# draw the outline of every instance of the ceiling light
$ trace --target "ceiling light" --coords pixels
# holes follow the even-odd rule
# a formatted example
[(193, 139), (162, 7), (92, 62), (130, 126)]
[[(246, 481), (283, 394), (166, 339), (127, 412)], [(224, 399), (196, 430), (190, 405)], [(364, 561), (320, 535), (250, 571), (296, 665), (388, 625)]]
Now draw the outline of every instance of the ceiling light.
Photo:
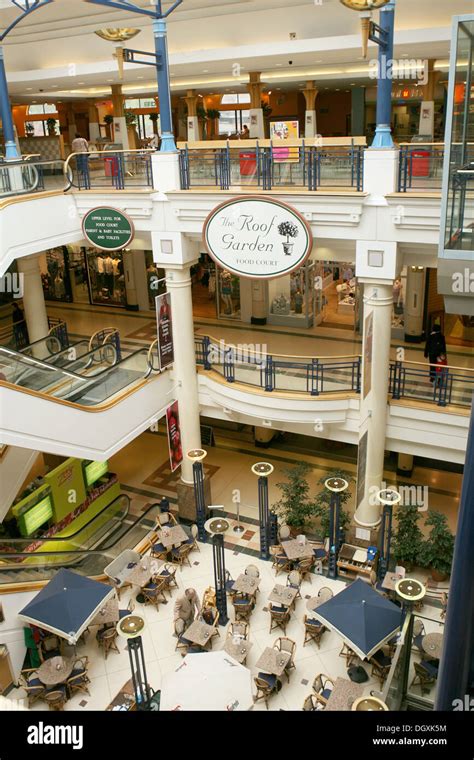
[(115, 42), (120, 42), (129, 40), (137, 35), (141, 30), (134, 28), (103, 28), (105, 29), (96, 30), (94, 33), (101, 38), (108, 41)]
[(281, 63), (276, 63), (275, 66), (280, 67), (284, 64)]
[(112, 82), (115, 80), (111, 79), (107, 79), (107, 82)]
[(28, 91), (31, 91), (33, 89), (30, 87), (25, 89)]
[(210, 70), (207, 69), (203, 70), (203, 73), (209, 73), (209, 71)]

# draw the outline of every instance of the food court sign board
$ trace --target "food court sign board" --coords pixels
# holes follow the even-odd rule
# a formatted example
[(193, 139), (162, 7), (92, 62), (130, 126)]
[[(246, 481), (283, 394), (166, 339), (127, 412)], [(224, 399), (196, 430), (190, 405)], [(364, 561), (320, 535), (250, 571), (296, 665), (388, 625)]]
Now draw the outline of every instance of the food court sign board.
[(83, 233), (86, 240), (93, 246), (102, 250), (111, 251), (119, 250), (125, 248), (132, 240), (135, 234), (133, 222), (128, 216), (119, 210), (109, 207), (99, 207), (91, 210), (85, 214), (82, 224)]
[(237, 275), (252, 278), (271, 279), (287, 274), (302, 265), (311, 252), (313, 243), (311, 229), (306, 220), (292, 207), (282, 202), (262, 196), (244, 196), (222, 203), (213, 210), (205, 221), (203, 232), (203, 240), (208, 252), (218, 265)]

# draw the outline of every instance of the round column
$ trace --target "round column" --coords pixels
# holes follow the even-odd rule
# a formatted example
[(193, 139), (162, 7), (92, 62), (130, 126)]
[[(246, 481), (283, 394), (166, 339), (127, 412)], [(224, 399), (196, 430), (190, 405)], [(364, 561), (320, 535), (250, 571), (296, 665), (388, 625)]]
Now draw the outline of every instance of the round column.
[[(201, 447), (198, 386), (196, 368), (190, 267), (180, 269), (166, 270), (167, 289), (171, 296), (174, 343), (174, 377), (175, 395), (179, 405), (180, 415), (181, 443), (183, 452)], [(193, 484), (192, 462), (185, 456), (181, 466), (181, 478), (184, 483)]]
[(407, 281), (405, 303), (405, 340), (408, 342), (414, 342), (418, 343), (422, 341), (423, 331), (423, 313), (424, 309), (425, 277), (426, 270), (420, 266), (407, 266)]
[(43, 290), (38, 256), (31, 256), (33, 257), (21, 258), (17, 260), (18, 271), (23, 280), (22, 288), (23, 290), (23, 303), (25, 318), (28, 330), (29, 342), (32, 343), (48, 335), (49, 327)]
[[(365, 489), (364, 496), (357, 508), (354, 518), (359, 525), (367, 527), (375, 527), (380, 521), (380, 504), (374, 495), (382, 486), (384, 471), (384, 457), (386, 430), (391, 330), (393, 295), (391, 281), (390, 283), (367, 285), (365, 289), (364, 304), (365, 319), (363, 345), (363, 373), (361, 413), (361, 421), (367, 420), (362, 432), (367, 431), (367, 453), (365, 475)], [(367, 327), (372, 322), (372, 335), (366, 335)], [(366, 376), (370, 372), (370, 385)]]

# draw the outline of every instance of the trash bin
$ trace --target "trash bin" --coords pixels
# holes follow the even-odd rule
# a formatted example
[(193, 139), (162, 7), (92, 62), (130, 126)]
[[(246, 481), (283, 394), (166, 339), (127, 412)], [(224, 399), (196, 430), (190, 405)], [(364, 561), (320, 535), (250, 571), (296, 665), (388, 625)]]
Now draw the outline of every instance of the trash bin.
[(428, 177), (430, 174), (430, 168), (431, 152), (427, 150), (417, 150), (412, 151), (410, 156), (411, 162), (411, 176), (416, 177)]
[(243, 176), (252, 176), (256, 174), (256, 156), (255, 152), (239, 152), (240, 168), (240, 174)]
[(118, 177), (118, 158), (115, 156), (112, 157), (105, 157), (104, 159), (105, 177)]

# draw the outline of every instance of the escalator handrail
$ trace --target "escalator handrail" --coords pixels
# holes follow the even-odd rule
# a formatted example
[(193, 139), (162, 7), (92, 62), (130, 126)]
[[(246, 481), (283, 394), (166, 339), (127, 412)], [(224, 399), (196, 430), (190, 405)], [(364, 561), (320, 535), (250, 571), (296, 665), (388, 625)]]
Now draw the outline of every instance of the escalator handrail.
[[(5, 544), (24, 543), (28, 541), (32, 543), (37, 541), (52, 542), (56, 541), (59, 542), (72, 539), (93, 523), (97, 519), (108, 509), (118, 501), (122, 499), (125, 499), (127, 503), (127, 508), (124, 517), (126, 517), (129, 513), (131, 498), (126, 494), (122, 494), (105, 506), (76, 532), (67, 536), (59, 537), (52, 536), (42, 539), (42, 537), (32, 538), (27, 537), (23, 538), (18, 537), (14, 538), (8, 538), (0, 537), (0, 543)], [(0, 558), (2, 555), (1, 550), (0, 552)], [(26, 554), (30, 554), (28, 551)]]
[[(61, 550), (49, 552), (42, 552), (38, 551), (32, 552), (18, 552), (14, 553), (4, 552), (0, 552), (0, 560), (7, 559), (11, 559), (14, 557), (32, 557), (73, 555), (77, 557), (83, 557), (93, 555), (102, 555), (109, 551), (118, 543), (123, 541), (124, 537), (134, 529), (138, 523), (142, 521), (151, 510), (161, 506), (159, 503), (154, 503), (147, 508), (127, 529), (126, 533), (115, 539), (112, 543), (101, 548), (93, 549), (81, 549)], [(0, 565), (0, 572), (7, 570), (20, 570), (36, 569), (35, 565), (24, 565), (20, 564), (12, 566)], [(65, 537), (61, 540), (66, 541), (69, 537)]]
[[(82, 375), (55, 365), (52, 365), (42, 360), (37, 359), (7, 348), (0, 346), (0, 355), (4, 352), (12, 356), (14, 360), (21, 362), (25, 361), (44, 369), (62, 373), (68, 377), (85, 382), (92, 379), (96, 380), (101, 379), (107, 373), (109, 373), (130, 359), (144, 352), (148, 355), (148, 349), (144, 347), (140, 348), (124, 357), (113, 365), (102, 370), (92, 375)], [(149, 366), (148, 360), (147, 365)], [(153, 370), (157, 372), (158, 370)]]
[[(82, 339), (66, 347), (62, 347), (59, 351), (51, 353), (48, 358), (57, 357), (66, 352), (84, 343), (88, 346), (89, 342), (87, 339)], [(51, 339), (51, 338), (57, 336), (52, 336), (48, 335), (48, 336), (38, 340), (19, 350), (19, 353), (28, 356), (25, 352), (30, 348), (38, 345), (41, 343)]]

